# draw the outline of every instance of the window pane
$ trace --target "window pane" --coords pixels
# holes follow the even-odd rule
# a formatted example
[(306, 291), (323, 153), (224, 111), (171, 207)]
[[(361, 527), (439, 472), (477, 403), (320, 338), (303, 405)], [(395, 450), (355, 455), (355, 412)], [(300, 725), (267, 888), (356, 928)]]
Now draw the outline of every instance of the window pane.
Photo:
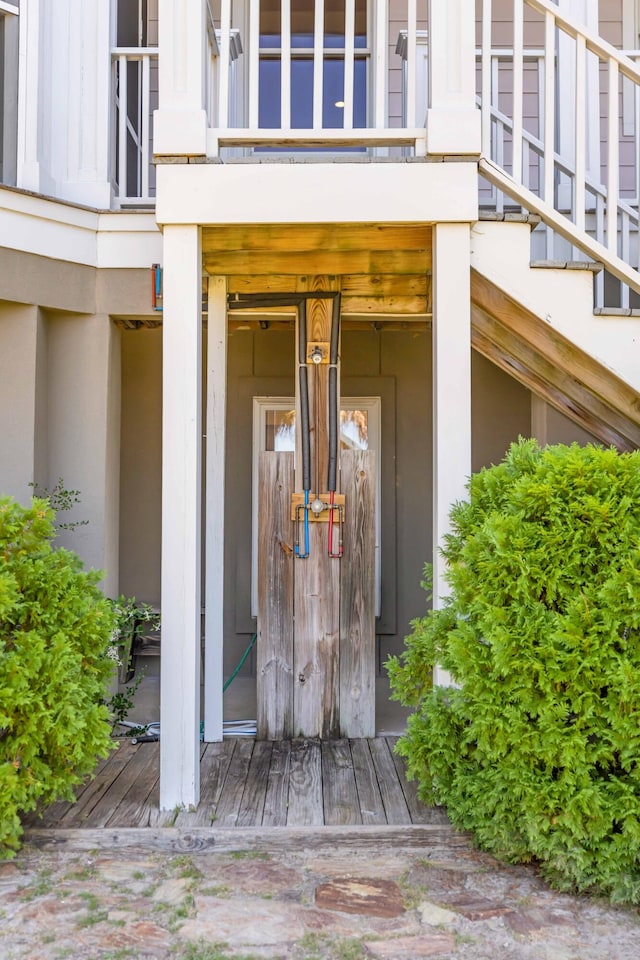
[(368, 435), (368, 411), (356, 410), (342, 410), (340, 417), (341, 421), (340, 434), (340, 444), (342, 449), (366, 450), (369, 448)]
[(279, 410), (267, 410), (265, 420), (265, 443), (264, 450), (269, 451), (295, 451), (295, 409), (287, 411)]
[[(295, 451), (295, 434), (296, 418), (295, 409), (289, 410), (266, 410), (265, 415), (265, 428), (264, 449), (268, 451)], [(356, 409), (341, 410), (340, 441), (341, 449), (369, 450), (368, 424), (368, 411)]]

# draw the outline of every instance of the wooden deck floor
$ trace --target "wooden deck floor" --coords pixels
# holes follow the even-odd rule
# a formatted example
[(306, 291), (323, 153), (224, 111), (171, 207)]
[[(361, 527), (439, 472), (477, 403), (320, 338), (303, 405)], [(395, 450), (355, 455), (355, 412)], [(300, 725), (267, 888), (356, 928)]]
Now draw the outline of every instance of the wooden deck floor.
[(160, 812), (158, 808), (159, 743), (133, 744), (125, 740), (99, 768), (95, 778), (79, 790), (75, 803), (57, 803), (48, 808), (42, 819), (31, 815), (24, 821), (27, 828), (56, 828), (209, 827), (380, 825), (440, 824), (449, 822), (441, 810), (425, 807), (418, 799), (415, 784), (406, 780), (403, 761), (393, 753), (396, 738), (327, 741), (299, 740), (270, 743), (249, 738), (226, 739), (221, 743), (203, 745), (201, 757), (201, 803), (196, 811)]

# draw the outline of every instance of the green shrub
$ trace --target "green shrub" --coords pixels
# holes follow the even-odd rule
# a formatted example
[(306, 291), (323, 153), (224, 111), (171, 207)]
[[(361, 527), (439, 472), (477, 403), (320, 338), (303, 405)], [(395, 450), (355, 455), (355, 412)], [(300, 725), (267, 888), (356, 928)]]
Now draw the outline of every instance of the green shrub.
[[(457, 504), (452, 511), (453, 530), (445, 546), (451, 595), (444, 609), (415, 622), (404, 654), (388, 663), (395, 698), (416, 708), (399, 747), (426, 800), (445, 805), (454, 825), (471, 830), (479, 844), (511, 862), (537, 860), (548, 878), (562, 889), (596, 892), (618, 901), (640, 903), (640, 452), (620, 455), (611, 449), (554, 446), (542, 450), (531, 440), (512, 445), (503, 463), (471, 477), (470, 502)], [(431, 687), (430, 669), (436, 661), (451, 673), (458, 687)]]
[(8, 499), (0, 499), (0, 851), (7, 853), (17, 846), (21, 832), (19, 813), (29, 811), (60, 798), (72, 799), (74, 786), (93, 770), (98, 757), (107, 755), (111, 747), (108, 712), (103, 702), (114, 665), (107, 655), (115, 615), (97, 587), (99, 573), (83, 571), (80, 559), (70, 551), (52, 548), (54, 514), (45, 501), (37, 500), (27, 509)]

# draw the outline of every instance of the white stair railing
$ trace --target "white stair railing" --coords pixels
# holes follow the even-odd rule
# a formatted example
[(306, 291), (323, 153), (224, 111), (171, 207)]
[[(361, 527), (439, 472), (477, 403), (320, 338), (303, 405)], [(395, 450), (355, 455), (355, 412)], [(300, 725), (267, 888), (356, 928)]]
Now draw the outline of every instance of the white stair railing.
[[(508, 45), (495, 45), (491, 0), (482, 0), (482, 45), (480, 53), (480, 102), (482, 114), (483, 156), (480, 166), (484, 179), (498, 192), (493, 194), (498, 211), (503, 207), (504, 197), (541, 216), (545, 224), (546, 259), (559, 259), (555, 253), (558, 235), (585, 255), (604, 262), (606, 270), (620, 281), (618, 306), (626, 310), (634, 301), (632, 291), (640, 292), (640, 257), (638, 201), (640, 190), (640, 66), (586, 27), (564, 16), (550, 0), (514, 0)], [(597, 288), (597, 306), (604, 305), (604, 284), (601, 276)], [(505, 44), (505, 20), (500, 21), (501, 43)], [(600, 144), (600, 125), (606, 132)]]
[(121, 205), (145, 205), (154, 203), (155, 193), (154, 169), (151, 162), (153, 153), (152, 140), (152, 125), (153, 109), (157, 107), (158, 49), (154, 47), (117, 47), (112, 50), (113, 128), (112, 143), (112, 181), (116, 201)]

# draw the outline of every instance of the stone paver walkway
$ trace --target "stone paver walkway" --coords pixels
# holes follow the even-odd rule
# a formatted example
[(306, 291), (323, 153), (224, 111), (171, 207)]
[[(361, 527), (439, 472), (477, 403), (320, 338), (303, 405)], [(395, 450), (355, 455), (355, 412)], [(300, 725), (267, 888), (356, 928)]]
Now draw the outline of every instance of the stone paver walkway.
[(125, 960), (132, 957), (159, 960), (202, 960), (277, 958), (296, 960), (420, 960), (430, 957), (454, 960), (637, 960), (640, 955), (640, 916), (636, 908), (619, 908), (591, 899), (562, 895), (549, 889), (532, 868), (504, 866), (468, 846), (443, 841), (424, 850), (414, 845), (360, 850), (352, 843), (345, 848), (334, 839), (320, 847), (290, 851), (217, 853), (207, 851), (175, 855), (139, 846), (91, 850), (58, 849), (45, 851), (25, 848), (13, 862), (0, 862), (0, 959), (5, 960)]

